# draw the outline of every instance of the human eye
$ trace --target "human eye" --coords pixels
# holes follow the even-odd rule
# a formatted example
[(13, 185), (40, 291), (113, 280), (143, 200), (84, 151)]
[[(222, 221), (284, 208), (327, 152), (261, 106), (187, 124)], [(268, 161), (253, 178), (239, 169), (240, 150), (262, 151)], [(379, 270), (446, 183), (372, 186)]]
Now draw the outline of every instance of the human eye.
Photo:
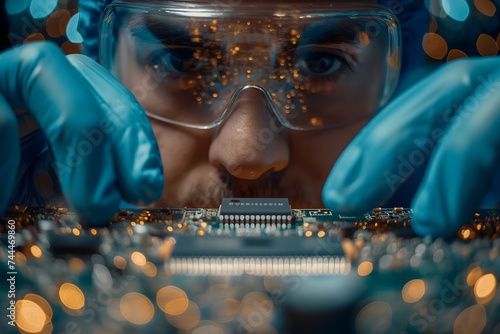
[(189, 47), (179, 46), (180, 47), (170, 46), (170, 47), (166, 47), (152, 51), (148, 57), (146, 57), (145, 62), (146, 69), (158, 79), (162, 81), (168, 79), (196, 73), (200, 68), (200, 62), (195, 49)]
[(341, 75), (346, 70), (351, 68), (352, 57), (338, 48), (319, 46), (308, 46), (306, 47), (301, 47), (297, 49), (295, 57), (295, 68), (301, 76), (309, 76), (321, 78), (333, 78)]

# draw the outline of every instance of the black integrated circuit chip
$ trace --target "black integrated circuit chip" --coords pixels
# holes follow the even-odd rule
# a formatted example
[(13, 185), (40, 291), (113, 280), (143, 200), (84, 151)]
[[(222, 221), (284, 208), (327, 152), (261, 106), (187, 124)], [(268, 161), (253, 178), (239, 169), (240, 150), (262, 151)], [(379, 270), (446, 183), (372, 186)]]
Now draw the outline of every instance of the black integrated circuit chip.
[(292, 215), (290, 204), (287, 198), (223, 198), (219, 211), (219, 220), (227, 222), (287, 222), (291, 221)]

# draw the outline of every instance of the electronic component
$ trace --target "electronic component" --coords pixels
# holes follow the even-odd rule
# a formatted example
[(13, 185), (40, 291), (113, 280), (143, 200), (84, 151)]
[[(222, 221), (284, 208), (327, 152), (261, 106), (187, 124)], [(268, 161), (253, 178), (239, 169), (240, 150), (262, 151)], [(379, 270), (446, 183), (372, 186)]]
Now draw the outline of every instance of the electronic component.
[(246, 222), (251, 223), (291, 222), (292, 218), (291, 213), (291, 208), (288, 199), (284, 198), (224, 198), (222, 201), (219, 212), (219, 220), (230, 223)]
[[(314, 238), (306, 238), (295, 235), (286, 237), (264, 236), (258, 237), (246, 236), (237, 238), (226, 236), (214, 236), (202, 238), (195, 238), (183, 235), (176, 236), (176, 246), (172, 255), (175, 256), (270, 256), (310, 256), (319, 255), (317, 251), (318, 243)], [(331, 255), (343, 256), (343, 252), (339, 241)]]
[[(293, 326), (295, 320), (315, 326), (318, 332), (331, 332), (331, 319), (338, 319), (344, 326), (340, 332), (347, 332), (379, 326), (382, 320), (394, 332), (422, 332), (420, 311), (429, 304), (433, 321), (425, 322), (428, 332), (453, 332), (454, 323), (465, 323), (471, 314), (483, 315), (482, 332), (494, 332), (497, 319), (492, 315), (500, 306), (500, 294), (496, 291), (500, 270), (500, 213), (495, 210), (482, 210), (464, 224), (453, 241), (417, 237), (411, 231), (412, 210), (405, 208), (377, 208), (361, 216), (345, 216), (328, 209), (291, 209), (286, 199), (225, 199), (219, 208), (144, 208), (121, 210), (110, 221), (108, 226), (96, 228), (86, 226), (76, 214), (64, 208), (40, 208), (20, 207), (8, 209), (0, 227), (0, 259), (5, 264), (14, 262), (17, 285), (16, 297), (21, 303), (16, 309), (20, 329), (41, 333), (66, 331), (70, 322), (72, 331), (91, 332), (222, 332), (241, 333), (304, 332)], [(15, 229), (16, 253), (15, 260), (10, 259), (8, 234), (14, 225)], [(8, 305), (0, 299), (0, 308), (6, 310)]]

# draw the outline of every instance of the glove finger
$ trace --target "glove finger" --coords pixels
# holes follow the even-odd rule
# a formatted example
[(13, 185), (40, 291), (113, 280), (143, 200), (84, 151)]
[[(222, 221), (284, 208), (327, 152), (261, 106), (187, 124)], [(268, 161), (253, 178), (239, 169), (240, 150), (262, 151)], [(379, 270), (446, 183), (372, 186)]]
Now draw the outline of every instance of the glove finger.
[(488, 75), (492, 68), (498, 68), (500, 59), (490, 58), (459, 60), (449, 63), (422, 80), (400, 95), (375, 116), (358, 134), (339, 157), (326, 181), (323, 191), (323, 200), (325, 205), (340, 212), (353, 214), (366, 212), (379, 205), (393, 193), (419, 167), (424, 165), (433, 152), (434, 147), (450, 124), (457, 109), (480, 82), (489, 80)]
[(19, 164), (20, 156), (19, 136), (17, 122), (14, 112), (9, 105), (3, 96), (0, 93), (0, 143), (2, 143), (2, 147), (0, 150), (0, 174), (3, 178), (2, 186), (2, 190), (0, 193), (0, 216), (3, 216), (8, 202), (14, 189), (15, 184), (14, 183)]
[[(109, 127), (113, 154), (115, 158), (118, 180), (123, 197), (126, 201), (134, 203), (141, 202), (148, 203), (160, 198), (163, 188), (163, 172), (160, 153), (155, 136), (145, 112), (131, 93), (108, 72), (101, 66), (89, 58), (82, 55), (72, 55), (67, 58), (89, 83), (97, 100), (100, 104), (110, 122)], [(99, 133), (95, 132), (93, 136), (96, 141), (100, 139)]]
[(53, 166), (57, 171), (64, 194), (75, 210), (90, 223), (97, 224), (106, 221), (117, 211), (121, 198), (117, 183), (111, 149), (105, 133), (101, 143), (95, 144), (88, 139), (88, 134), (101, 127), (106, 118), (85, 81), (67, 60), (62, 52), (53, 43), (32, 43), (6, 51), (0, 55), (0, 91), (13, 108), (28, 108), (36, 119), (48, 139), (55, 158)]
[(435, 150), (425, 176), (412, 204), (414, 209), (413, 228), (418, 234), (423, 235), (445, 236), (452, 237), (464, 222), (464, 217), (471, 217), (490, 188), (497, 169), (500, 164), (500, 119), (499, 115), (500, 107), (500, 70), (491, 72), (490, 79), (477, 87), (474, 93), (470, 95), (459, 110), (457, 115)]

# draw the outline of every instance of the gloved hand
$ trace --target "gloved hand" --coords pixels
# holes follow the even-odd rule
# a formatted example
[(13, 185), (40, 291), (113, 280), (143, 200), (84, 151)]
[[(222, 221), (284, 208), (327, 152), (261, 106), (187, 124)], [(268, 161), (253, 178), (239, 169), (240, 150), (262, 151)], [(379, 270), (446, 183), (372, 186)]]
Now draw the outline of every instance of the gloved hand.
[(447, 237), (455, 235), (459, 227), (473, 214), (490, 188), (500, 165), (500, 57), (455, 60), (443, 66), (401, 94), (376, 115), (348, 146), (334, 165), (323, 190), (323, 201), (327, 207), (346, 213), (357, 213), (366, 212), (382, 204), (419, 168), (426, 168), (423, 178), (417, 182), (418, 188), (411, 204), (414, 211), (413, 228), (416, 234)]
[[(59, 180), (43, 180), (55, 189), (58, 182), (70, 206), (81, 214), (82, 218), (93, 224), (105, 223), (117, 210), (121, 200), (136, 203), (147, 203), (159, 198), (163, 188), (163, 175), (159, 149), (153, 132), (143, 110), (133, 96), (104, 69), (93, 61), (82, 55), (65, 56), (54, 44), (44, 42), (27, 44), (7, 50), (0, 55), (0, 174), (3, 178), (3, 186), (0, 192), (0, 217), (9, 203), (30, 204), (48, 200), (38, 179), (40, 175), (56, 175)], [(34, 131), (20, 139), (18, 125), (22, 128), (31, 116), (37, 121), (40, 130)], [(30, 114), (20, 113), (19, 109), (27, 110)]]

